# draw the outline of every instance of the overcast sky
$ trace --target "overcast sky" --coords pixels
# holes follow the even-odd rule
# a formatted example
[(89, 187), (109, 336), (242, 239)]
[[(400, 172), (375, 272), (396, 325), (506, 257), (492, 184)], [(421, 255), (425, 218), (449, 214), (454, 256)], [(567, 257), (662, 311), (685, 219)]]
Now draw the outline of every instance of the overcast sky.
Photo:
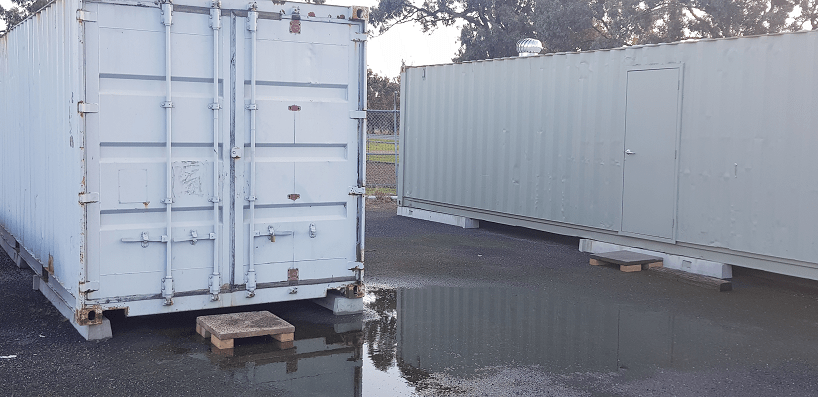
[[(421, 65), (445, 63), (450, 63), (459, 47), (459, 27), (441, 27), (428, 34), (421, 33), (420, 26), (412, 24), (404, 24), (392, 28), (387, 33), (370, 39), (368, 51), (368, 66), (376, 73), (392, 77), (397, 76), (400, 71), (401, 60), (405, 60), (407, 65)], [(331, 4), (349, 6), (354, 5), (371, 7), (377, 5), (378, 0), (327, 0), (327, 4)]]
[[(420, 65), (444, 63), (449, 63), (454, 56), (459, 46), (458, 44), (459, 28), (455, 27), (440, 28), (429, 34), (421, 33), (419, 25), (405, 24), (393, 28), (385, 34), (370, 39), (368, 51), (368, 67), (378, 74), (393, 77), (399, 74), (402, 59), (409, 65)], [(327, 4), (349, 6), (353, 5), (370, 7), (377, 4), (377, 0), (327, 0)], [(11, 0), (0, 0), (0, 6), (11, 7)]]

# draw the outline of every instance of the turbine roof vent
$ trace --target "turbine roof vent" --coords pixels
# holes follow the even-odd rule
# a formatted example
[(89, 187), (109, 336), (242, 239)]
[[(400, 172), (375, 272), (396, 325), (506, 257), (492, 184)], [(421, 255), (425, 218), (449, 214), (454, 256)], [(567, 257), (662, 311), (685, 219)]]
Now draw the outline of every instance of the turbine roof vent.
[(531, 38), (525, 38), (518, 41), (516, 45), (517, 51), (521, 57), (532, 56), (539, 54), (542, 51), (543, 47), (542, 43), (539, 40)]

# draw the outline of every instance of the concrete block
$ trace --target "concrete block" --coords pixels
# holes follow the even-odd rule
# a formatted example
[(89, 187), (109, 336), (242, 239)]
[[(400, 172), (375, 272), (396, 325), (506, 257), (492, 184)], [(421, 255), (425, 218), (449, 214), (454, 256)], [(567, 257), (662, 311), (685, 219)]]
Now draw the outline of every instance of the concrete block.
[(364, 307), (363, 298), (350, 299), (343, 296), (338, 292), (334, 291), (328, 291), (327, 296), (323, 298), (313, 299), (313, 302), (321, 306), (333, 311), (333, 314), (338, 315), (355, 314), (362, 313)]
[(455, 215), (441, 213), (430, 211), (399, 206), (397, 209), (397, 215), (451, 225), (461, 227), (467, 229), (479, 228), (479, 220), (471, 218)]
[(579, 245), (579, 250), (582, 252), (594, 253), (593, 254), (624, 250), (660, 257), (663, 259), (663, 266), (667, 268), (679, 270), (695, 274), (724, 279), (732, 278), (732, 266), (727, 264), (699, 259), (669, 254), (614, 244), (588, 239), (581, 239)]

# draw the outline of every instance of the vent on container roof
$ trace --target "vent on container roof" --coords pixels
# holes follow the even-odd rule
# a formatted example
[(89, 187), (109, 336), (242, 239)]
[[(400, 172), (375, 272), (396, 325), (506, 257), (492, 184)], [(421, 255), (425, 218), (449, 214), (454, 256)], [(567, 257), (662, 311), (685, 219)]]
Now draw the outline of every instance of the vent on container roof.
[(538, 54), (542, 51), (543, 47), (542, 43), (539, 40), (531, 38), (525, 38), (518, 41), (516, 45), (517, 51), (520, 57), (532, 56)]

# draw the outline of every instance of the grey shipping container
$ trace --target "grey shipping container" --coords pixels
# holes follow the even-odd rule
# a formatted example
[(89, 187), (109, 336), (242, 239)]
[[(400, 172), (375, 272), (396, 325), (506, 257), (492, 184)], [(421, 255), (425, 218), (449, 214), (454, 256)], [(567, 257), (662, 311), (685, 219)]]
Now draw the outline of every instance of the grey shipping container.
[(401, 76), (401, 131), (398, 197), (400, 206), (520, 226), (626, 246), (747, 267), (818, 280), (818, 164), (814, 159), (818, 141), (818, 31), (676, 43), (407, 68)]
[(0, 38), (0, 244), (19, 265), (27, 264), (38, 274), (34, 283), (86, 339), (110, 336), (110, 326), (103, 314), (106, 310), (123, 310), (131, 316), (324, 297), (328, 290), (339, 290), (352, 299), (362, 295), (364, 209), (362, 197), (365, 170), (361, 154), (365, 129), (365, 50), (367, 9), (302, 3), (180, 0), (175, 2), (56, 0)]

